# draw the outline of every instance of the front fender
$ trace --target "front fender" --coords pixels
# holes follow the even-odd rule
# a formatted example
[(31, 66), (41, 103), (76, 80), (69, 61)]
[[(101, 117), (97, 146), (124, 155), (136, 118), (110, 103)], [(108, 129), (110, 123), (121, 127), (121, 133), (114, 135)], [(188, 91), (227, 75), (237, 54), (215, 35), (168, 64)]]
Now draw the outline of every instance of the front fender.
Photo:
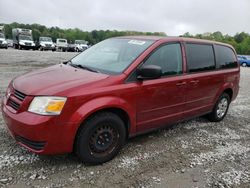
[(127, 103), (124, 99), (118, 97), (110, 96), (105, 96), (107, 97), (103, 97), (92, 99), (83, 104), (80, 108), (77, 109), (75, 113), (70, 117), (71, 121), (78, 122), (78, 129), (82, 123), (83, 122), (92, 114), (98, 111), (104, 110), (110, 108), (118, 108), (126, 112), (129, 118), (130, 125), (129, 130), (129, 134), (134, 133), (136, 129), (135, 123), (136, 121), (136, 117), (135, 106), (132, 106)]

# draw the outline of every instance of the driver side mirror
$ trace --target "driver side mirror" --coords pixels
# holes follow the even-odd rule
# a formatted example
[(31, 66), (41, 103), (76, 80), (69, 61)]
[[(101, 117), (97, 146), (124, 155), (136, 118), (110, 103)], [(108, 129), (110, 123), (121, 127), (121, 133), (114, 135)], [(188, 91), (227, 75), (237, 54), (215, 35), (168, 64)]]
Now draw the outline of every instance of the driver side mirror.
[(148, 79), (156, 79), (161, 77), (162, 75), (162, 68), (160, 66), (154, 65), (146, 65), (144, 66), (143, 66), (138, 69), (137, 70), (137, 79), (141, 80)]

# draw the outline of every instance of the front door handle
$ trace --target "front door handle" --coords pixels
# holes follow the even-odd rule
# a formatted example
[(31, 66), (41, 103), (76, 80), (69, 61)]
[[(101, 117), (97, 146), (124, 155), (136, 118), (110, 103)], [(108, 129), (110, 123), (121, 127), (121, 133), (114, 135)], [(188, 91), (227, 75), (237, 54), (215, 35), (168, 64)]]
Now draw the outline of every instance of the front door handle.
[(190, 81), (190, 83), (195, 85), (199, 83), (199, 80), (194, 80)]
[(180, 82), (175, 85), (177, 86), (181, 86), (186, 85), (186, 82)]

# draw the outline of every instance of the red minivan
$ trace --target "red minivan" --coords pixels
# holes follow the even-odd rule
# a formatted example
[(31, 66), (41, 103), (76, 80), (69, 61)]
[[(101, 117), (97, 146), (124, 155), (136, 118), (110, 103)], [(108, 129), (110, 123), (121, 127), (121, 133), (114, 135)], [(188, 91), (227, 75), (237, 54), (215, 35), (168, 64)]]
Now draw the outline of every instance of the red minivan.
[(236, 98), (239, 88), (240, 70), (235, 51), (231, 45), (211, 41), (173, 37), (154, 37), (134, 36), (132, 37), (122, 37), (107, 39), (93, 46), (67, 62), (25, 74), (14, 79), (9, 85), (2, 101), (2, 113), (7, 126), (10, 133), (17, 143), (36, 153), (43, 154), (51, 154), (66, 153), (74, 151), (79, 158), (84, 162), (95, 164), (105, 162), (112, 159), (119, 151), (129, 137), (191, 118), (207, 114), (208, 119), (212, 121), (221, 121), (226, 115), (230, 102)]

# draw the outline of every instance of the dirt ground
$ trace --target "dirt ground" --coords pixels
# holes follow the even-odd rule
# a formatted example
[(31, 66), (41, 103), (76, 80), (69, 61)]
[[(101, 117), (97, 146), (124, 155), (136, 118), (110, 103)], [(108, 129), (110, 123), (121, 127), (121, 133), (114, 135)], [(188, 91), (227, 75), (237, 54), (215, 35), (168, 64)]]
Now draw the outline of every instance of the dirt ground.
[[(218, 187), (238, 187), (236, 188), (250, 187), (250, 68), (241, 68), (241, 73), (240, 92), (236, 100), (231, 105), (227, 116), (222, 122), (216, 123), (212, 123), (203, 118), (198, 118), (175, 125), (171, 127), (134, 138), (129, 140), (118, 156), (111, 161), (102, 165), (96, 166), (87, 166), (78, 161), (76, 157), (72, 154), (52, 156), (41, 156), (33, 154), (16, 144), (8, 134), (1, 115), (0, 116), (0, 187), (10, 187), (14, 188), (29, 187), (120, 187), (165, 187), (173, 188)], [(3, 94), (10, 80), (17, 76), (26, 72), (59, 63), (63, 61), (67, 60), (76, 55), (76, 53), (48, 52), (32, 51), (22, 51), (10, 49), (6, 50), (0, 50), (0, 88), (1, 94)]]

